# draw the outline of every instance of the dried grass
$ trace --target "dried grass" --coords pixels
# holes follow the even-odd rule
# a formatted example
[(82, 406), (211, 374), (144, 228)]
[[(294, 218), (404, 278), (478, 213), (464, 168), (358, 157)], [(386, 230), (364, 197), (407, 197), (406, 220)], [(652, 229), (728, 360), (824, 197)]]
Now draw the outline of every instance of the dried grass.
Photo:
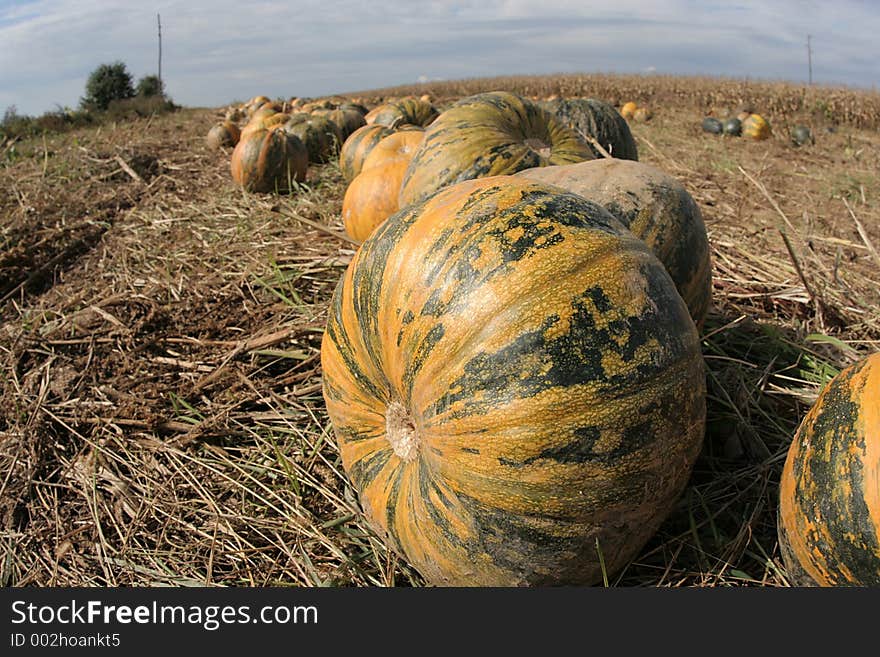
[[(368, 529), (342, 470), (321, 396), (319, 353), (328, 300), (355, 247), (340, 236), (343, 183), (334, 163), (312, 169), (304, 190), (289, 196), (243, 194), (228, 179), (228, 153), (209, 152), (201, 140), (214, 119), (210, 112), (186, 110), (178, 114), (18, 143), (18, 157), (0, 169), (0, 279), (4, 299), (0, 312), (0, 583), (7, 585), (421, 586), (423, 580)], [(761, 144), (700, 133), (699, 115), (688, 106), (659, 109), (650, 123), (632, 126), (642, 157), (681, 179), (703, 210), (713, 248), (714, 306), (702, 338), (710, 376), (706, 446), (679, 506), (638, 558), (608, 583), (621, 586), (788, 586), (776, 541), (776, 487), (786, 449), (799, 420), (829, 375), (880, 345), (880, 290), (875, 247), (879, 242), (877, 134), (854, 128), (818, 134), (816, 145), (796, 150), (781, 134)], [(547, 88), (569, 89), (564, 81), (546, 80)]]
[(880, 125), (880, 93), (875, 89), (846, 88), (828, 85), (806, 85), (783, 81), (658, 75), (616, 75), (595, 73), (522, 76), (509, 76), (420, 83), (352, 93), (353, 96), (376, 98), (429, 94), (440, 101), (492, 90), (504, 90), (535, 98), (584, 96), (602, 99), (619, 107), (630, 100), (654, 108), (680, 108), (719, 116), (742, 105), (748, 105), (780, 126), (798, 121), (823, 125), (836, 124), (877, 129)]

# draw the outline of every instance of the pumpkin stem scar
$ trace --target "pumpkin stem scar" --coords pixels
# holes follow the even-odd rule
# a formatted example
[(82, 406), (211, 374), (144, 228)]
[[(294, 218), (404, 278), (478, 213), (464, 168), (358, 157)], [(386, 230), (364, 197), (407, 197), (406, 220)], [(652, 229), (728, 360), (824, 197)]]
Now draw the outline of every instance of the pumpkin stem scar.
[(417, 458), (419, 441), (414, 422), (404, 405), (396, 401), (392, 401), (388, 406), (386, 413), (386, 436), (396, 455), (405, 462), (411, 462)]
[(524, 140), (524, 144), (532, 150), (539, 154), (541, 157), (548, 158), (551, 156), (551, 146), (536, 138), (529, 138)]

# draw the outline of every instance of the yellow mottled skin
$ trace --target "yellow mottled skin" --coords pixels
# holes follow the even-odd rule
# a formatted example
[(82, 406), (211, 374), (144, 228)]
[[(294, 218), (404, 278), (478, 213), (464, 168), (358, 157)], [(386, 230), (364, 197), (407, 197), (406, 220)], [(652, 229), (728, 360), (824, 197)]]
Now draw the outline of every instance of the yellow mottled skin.
[[(540, 583), (593, 583), (602, 577), (594, 543), (601, 542), (608, 570), (620, 569), (650, 537), (682, 490), (701, 445), (705, 410), (704, 372), (696, 329), (665, 271), (646, 246), (609, 215), (560, 189), (506, 176), (464, 182), (444, 190), (422, 205), (401, 211), (375, 231), (355, 256), (337, 290), (322, 347), (325, 397), (346, 470), (352, 476), (367, 517), (428, 580), (436, 584), (517, 585)], [(531, 350), (519, 347), (503, 374), (481, 369), (483, 360), (528, 340), (546, 340)], [(413, 427), (417, 456), (401, 458), (385, 432), (404, 425)], [(554, 204), (588, 214), (596, 212), (597, 224), (565, 223), (543, 216)], [(643, 335), (639, 318), (655, 315), (672, 332)], [(652, 278), (654, 294), (663, 293), (663, 304), (656, 303), (639, 271)], [(388, 420), (390, 409), (405, 408), (406, 422)], [(587, 336), (610, 336), (608, 345), (589, 342)], [(518, 239), (519, 231), (531, 231), (534, 239)], [(594, 379), (584, 373), (591, 367), (599, 368)], [(496, 389), (497, 375), (510, 377)], [(514, 220), (504, 210), (516, 207)], [(567, 375), (584, 379), (565, 383)]]
[[(841, 372), (823, 391), (802, 422), (788, 452), (780, 484), (780, 538), (786, 563), (792, 571), (805, 574), (810, 580), (798, 583), (828, 586), (872, 584), (880, 580), (880, 447), (880, 354), (875, 354)], [(817, 462), (832, 466), (833, 478), (816, 479), (809, 464)], [(855, 405), (854, 411), (833, 406), (829, 398), (833, 387), (836, 394), (843, 390), (846, 403)], [(867, 510), (867, 518), (859, 522), (850, 513), (853, 498), (861, 500)], [(863, 556), (859, 571), (845, 563), (842, 548)], [(822, 416), (833, 418), (835, 433), (816, 433)], [(823, 500), (830, 500), (839, 515), (823, 515)], [(865, 571), (865, 564), (870, 563), (873, 555), (873, 572)]]

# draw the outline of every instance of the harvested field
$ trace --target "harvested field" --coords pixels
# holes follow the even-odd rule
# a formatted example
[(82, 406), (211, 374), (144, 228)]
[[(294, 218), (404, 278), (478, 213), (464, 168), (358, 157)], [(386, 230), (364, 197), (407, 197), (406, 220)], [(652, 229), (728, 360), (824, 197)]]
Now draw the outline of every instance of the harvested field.
[[(231, 183), (228, 152), (211, 152), (202, 140), (219, 113), (206, 108), (0, 145), (0, 565), (0, 584), (19, 586), (199, 585), (410, 586), (424, 582), (367, 527), (341, 467), (321, 395), (320, 346), (329, 297), (356, 248), (342, 233), (341, 204), (345, 186), (335, 162), (311, 168), (305, 188), (289, 196), (243, 193)], [(802, 118), (801, 110), (765, 109), (776, 132), (764, 143), (701, 133), (702, 111), (688, 102), (654, 103), (654, 120), (632, 126), (641, 159), (679, 178), (701, 207), (712, 246), (715, 302), (702, 336), (709, 373), (708, 424), (705, 446), (689, 486), (675, 511), (636, 560), (609, 583), (618, 586), (788, 586), (776, 539), (777, 483), (791, 435), (823, 383), (841, 368), (880, 346), (880, 139), (875, 118), (862, 119), (858, 107), (835, 125), (810, 113), (816, 144), (797, 148), (781, 126)], [(545, 89), (571, 93), (564, 80), (547, 79)], [(459, 88), (448, 82), (435, 96), (448, 101)], [(625, 80), (612, 100), (630, 96)], [(674, 89), (647, 98), (677, 99)]]

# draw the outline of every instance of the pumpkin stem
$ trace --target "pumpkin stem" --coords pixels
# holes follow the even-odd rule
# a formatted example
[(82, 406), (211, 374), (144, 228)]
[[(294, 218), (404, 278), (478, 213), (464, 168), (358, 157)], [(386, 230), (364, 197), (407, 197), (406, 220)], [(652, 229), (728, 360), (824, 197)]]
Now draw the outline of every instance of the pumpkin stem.
[(537, 153), (543, 158), (548, 159), (551, 155), (552, 147), (539, 139), (535, 138), (529, 138), (524, 140), (525, 145)]
[(416, 460), (419, 442), (414, 422), (404, 405), (396, 401), (392, 401), (388, 406), (386, 413), (386, 436), (396, 455), (405, 462)]

